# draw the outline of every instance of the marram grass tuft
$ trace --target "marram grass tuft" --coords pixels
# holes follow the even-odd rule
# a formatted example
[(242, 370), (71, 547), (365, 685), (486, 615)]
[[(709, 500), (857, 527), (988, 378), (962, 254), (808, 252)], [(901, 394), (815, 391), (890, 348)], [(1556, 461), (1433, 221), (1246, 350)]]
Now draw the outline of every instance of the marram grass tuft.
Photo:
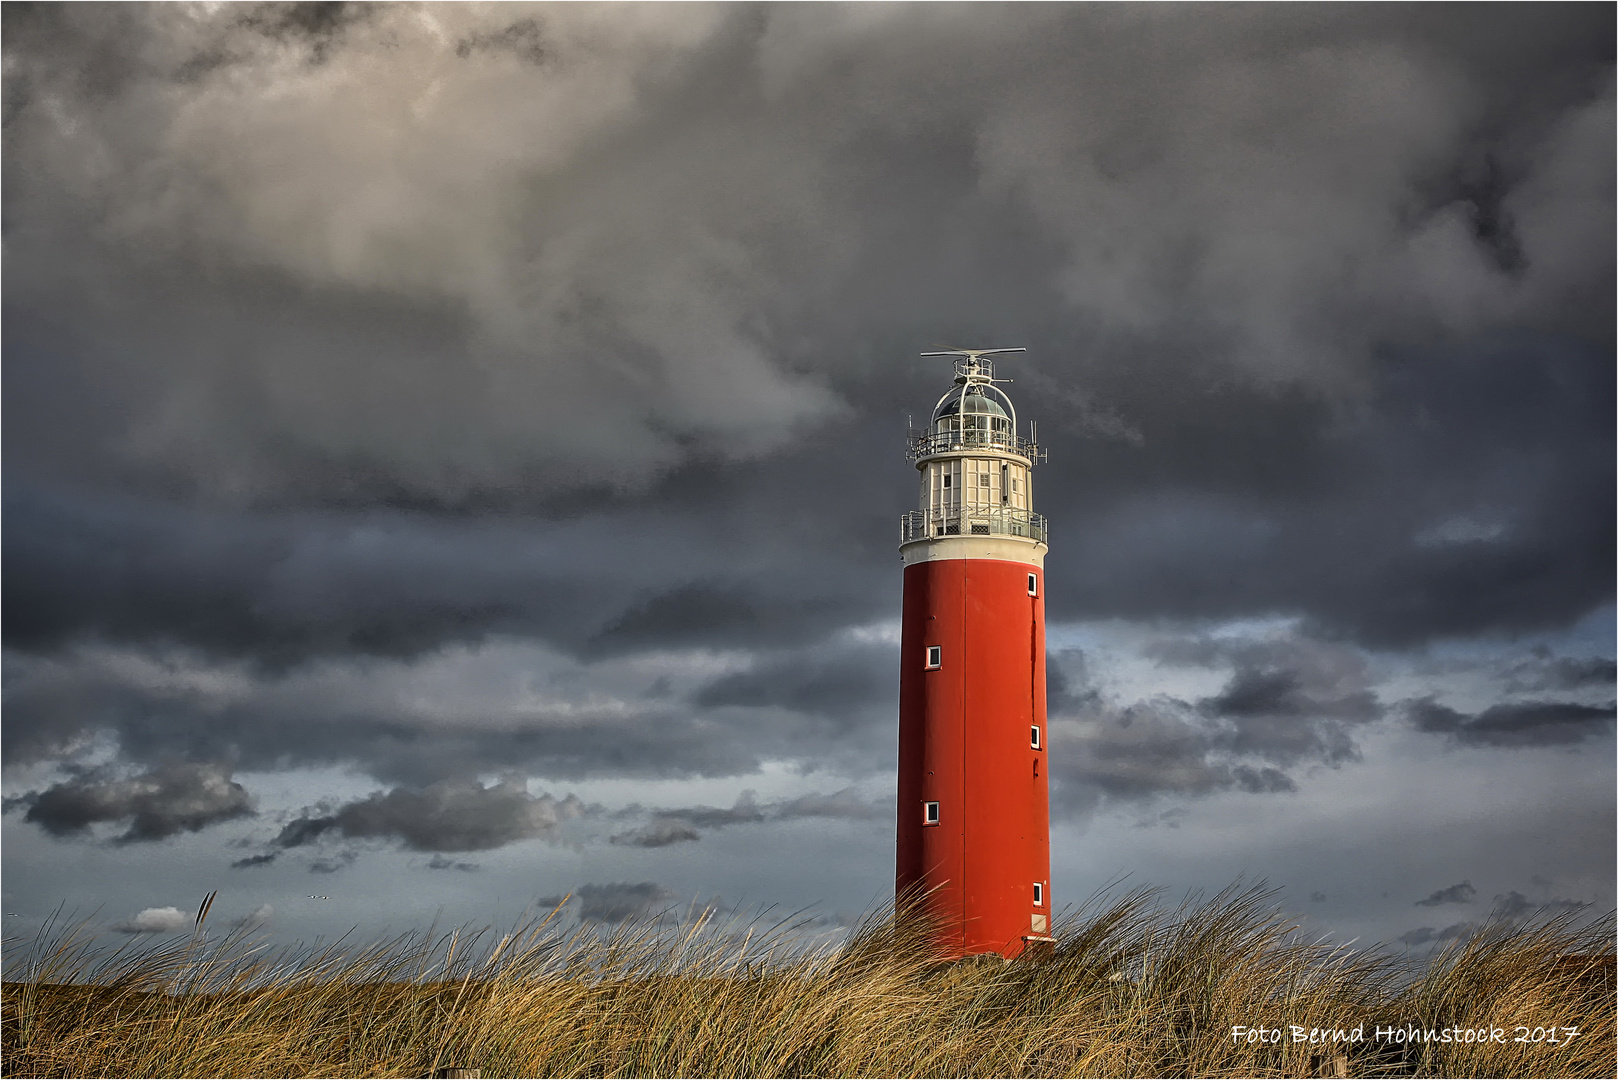
[(1056, 946), (1037, 959), (934, 962), (923, 929), (874, 915), (840, 941), (814, 937), (808, 921), (650, 919), (613, 928), (563, 929), (546, 916), (497, 938), (491, 932), (408, 935), (370, 945), (272, 949), (242, 933), (102, 949), (83, 925), (50, 927), (31, 943), (9, 943), (3, 1014), (4, 1074), (9, 1077), (434, 1076), (475, 1069), (484, 1077), (1332, 1076), (1612, 1077), (1615, 1069), (1613, 920), (1549, 919), (1493, 924), (1422, 963), (1304, 940), (1263, 888), (1233, 888), (1208, 901), (1166, 908), (1147, 890), (1096, 900), (1058, 922)]

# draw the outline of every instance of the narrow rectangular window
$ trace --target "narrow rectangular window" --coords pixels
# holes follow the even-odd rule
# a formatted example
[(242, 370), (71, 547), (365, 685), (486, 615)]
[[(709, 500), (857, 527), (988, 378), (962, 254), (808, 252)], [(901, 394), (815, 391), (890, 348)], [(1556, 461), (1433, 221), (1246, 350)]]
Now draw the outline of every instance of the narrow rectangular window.
[(947, 472), (943, 474), (942, 481), (942, 486), (945, 488), (951, 488), (951, 475)]
[(1041, 739), (1041, 728), (1037, 725), (1031, 725), (1031, 748), (1038, 751), (1042, 748)]
[(1027, 576), (1027, 587), (1028, 595), (1037, 597), (1038, 593), (1038, 580), (1037, 575), (1030, 572)]
[(927, 670), (933, 670), (941, 668), (941, 664), (942, 650), (941, 646), (929, 646), (926, 650), (926, 662), (925, 666)]
[(1033, 882), (1033, 902), (1034, 906), (1043, 906), (1044, 902), (1044, 887), (1043, 882)]
[(923, 803), (923, 825), (939, 825), (941, 818), (940, 803), (936, 801), (928, 801)]

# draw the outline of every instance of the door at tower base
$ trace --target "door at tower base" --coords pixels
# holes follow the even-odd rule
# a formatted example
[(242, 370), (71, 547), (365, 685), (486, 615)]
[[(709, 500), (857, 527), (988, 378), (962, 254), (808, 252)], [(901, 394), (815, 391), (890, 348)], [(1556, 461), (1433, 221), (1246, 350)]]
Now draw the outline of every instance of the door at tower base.
[(896, 889), (903, 917), (924, 918), (932, 924), (937, 953), (945, 958), (992, 952), (1015, 957), (1032, 941), (1049, 941), (1050, 920), (1043, 570), (1039, 562), (1008, 558), (939, 558), (937, 551), (906, 566), (904, 573)]

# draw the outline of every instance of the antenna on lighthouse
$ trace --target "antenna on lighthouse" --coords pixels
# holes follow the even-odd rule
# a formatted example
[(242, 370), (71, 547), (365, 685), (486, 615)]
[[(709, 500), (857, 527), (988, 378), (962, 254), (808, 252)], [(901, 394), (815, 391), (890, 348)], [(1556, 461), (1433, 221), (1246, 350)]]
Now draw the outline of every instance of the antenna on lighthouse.
[(956, 361), (956, 383), (981, 383), (1012, 382), (994, 378), (993, 361), (985, 358), (997, 354), (1025, 352), (1025, 347), (982, 349), (973, 350), (953, 349), (920, 353), (922, 357), (951, 356), (960, 358)]

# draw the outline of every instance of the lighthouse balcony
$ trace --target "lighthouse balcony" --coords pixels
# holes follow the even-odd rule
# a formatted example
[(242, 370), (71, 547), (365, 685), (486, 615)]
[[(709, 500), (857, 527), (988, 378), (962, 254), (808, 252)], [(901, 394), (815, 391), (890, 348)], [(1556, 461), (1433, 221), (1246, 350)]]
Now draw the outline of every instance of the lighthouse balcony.
[(974, 429), (970, 427), (911, 435), (907, 456), (913, 461), (951, 452), (988, 450), (1018, 455), (1034, 462), (1039, 453), (1036, 444), (1010, 432), (985, 428)]
[(1030, 511), (1010, 508), (945, 507), (937, 510), (918, 510), (907, 513), (901, 520), (901, 544), (947, 536), (1009, 536), (1047, 542), (1047, 526), (1044, 516)]

